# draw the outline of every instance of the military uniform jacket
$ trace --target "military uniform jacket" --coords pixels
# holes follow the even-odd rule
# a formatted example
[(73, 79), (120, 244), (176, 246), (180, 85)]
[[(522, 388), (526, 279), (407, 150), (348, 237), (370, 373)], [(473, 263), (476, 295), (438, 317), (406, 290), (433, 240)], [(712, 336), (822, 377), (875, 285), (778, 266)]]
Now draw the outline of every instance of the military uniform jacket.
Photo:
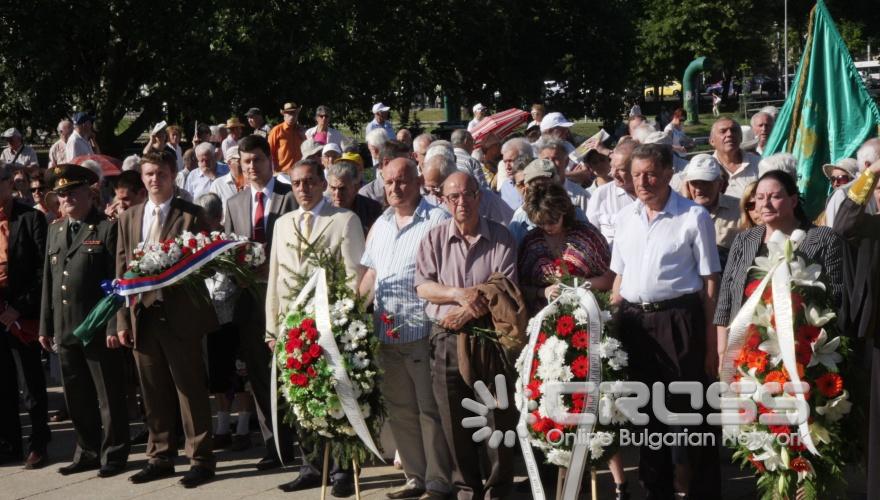
[[(106, 219), (93, 209), (83, 221), (79, 231), (68, 245), (69, 219), (65, 217), (51, 224), (48, 229), (40, 321), (40, 335), (54, 337), (56, 344), (74, 345), (80, 341), (71, 334), (104, 295), (101, 286), (102, 280), (112, 280), (115, 276), (115, 267), (117, 232), (116, 223)], [(114, 317), (107, 325), (107, 335), (116, 335), (116, 322)]]

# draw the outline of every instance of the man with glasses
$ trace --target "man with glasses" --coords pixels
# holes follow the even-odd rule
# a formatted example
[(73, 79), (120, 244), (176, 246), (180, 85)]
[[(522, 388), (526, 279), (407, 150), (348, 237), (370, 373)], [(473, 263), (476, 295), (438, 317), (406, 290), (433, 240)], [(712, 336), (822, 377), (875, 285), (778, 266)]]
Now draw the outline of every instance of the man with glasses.
[(320, 104), (317, 109), (315, 114), (317, 125), (305, 131), (306, 138), (312, 140), (317, 143), (324, 145), (333, 143), (341, 146), (346, 139), (340, 131), (330, 126), (331, 120), (331, 111), (329, 107)]
[[(474, 389), (465, 382), (460, 369), (471, 361), (462, 357), (458, 348), (459, 336), (472, 334), (471, 329), (479, 326), (492, 328), (488, 301), (478, 288), (488, 282), (494, 273), (499, 273), (512, 282), (517, 283), (515, 240), (504, 226), (479, 216), (480, 189), (475, 179), (463, 172), (454, 172), (443, 183), (443, 194), (446, 207), (453, 219), (432, 229), (422, 241), (417, 254), (414, 284), (419, 297), (427, 302), (425, 313), (436, 325), (430, 335), (433, 391), (440, 411), (443, 433), (453, 458), (452, 480), (458, 489), (459, 498), (504, 498), (511, 493), (514, 452), (502, 446), (494, 450), (475, 444), (471, 437), (471, 432), (460, 425), (462, 418), (468, 416), (460, 402), (465, 398), (475, 399)], [(511, 429), (515, 426), (516, 412), (512, 407), (507, 410), (494, 410), (492, 417), (495, 428)], [(488, 469), (481, 467), (481, 450), (488, 454)], [(484, 486), (480, 470), (485, 470), (488, 476)], [(495, 391), (510, 391), (508, 387), (495, 387)]]
[(34, 208), (44, 214), (48, 223), (53, 222), (58, 216), (57, 208), (58, 208), (57, 202), (54, 203), (54, 207), (49, 204), (50, 197), (56, 196), (52, 193), (50, 193), (43, 181), (42, 177), (38, 177), (31, 180), (30, 185), (30, 191), (34, 204)]
[[(434, 203), (439, 204), (441, 199), (440, 187), (451, 174), (458, 171), (453, 154), (444, 146), (432, 146), (427, 155), (428, 159), (422, 171), (424, 182), (424, 188), (423, 193)], [(500, 197), (496, 192), (482, 186), (480, 190), (479, 215), (504, 225), (510, 222), (514, 212)]]
[(380, 203), (358, 193), (359, 175), (356, 164), (346, 160), (339, 160), (326, 168), (328, 187), (328, 198), (335, 207), (351, 210), (356, 214), (361, 222), (365, 236), (369, 232), (370, 228), (383, 212), (383, 208)]
[[(355, 291), (360, 278), (359, 263), (364, 250), (364, 235), (360, 221), (352, 211), (333, 206), (324, 197), (327, 185), (321, 164), (315, 160), (306, 159), (297, 162), (290, 172), (291, 186), (299, 208), (278, 218), (274, 229), (275, 233), (286, 237), (273, 239), (269, 256), (269, 273), (266, 300), (266, 341), (272, 350), (283, 326), (277, 319), (287, 311), (299, 290), (294, 288), (298, 284), (297, 275), (303, 273), (310, 275), (314, 271), (313, 264), (305, 253), (310, 245), (320, 245), (332, 249), (339, 247), (348, 277), (349, 286)], [(278, 486), (282, 491), (289, 492), (318, 487), (321, 483), (321, 465), (316, 462), (300, 466), (298, 478)], [(334, 464), (330, 474), (333, 484), (331, 495), (339, 497), (349, 496), (354, 493), (352, 472), (349, 464)], [(303, 457), (309, 456), (309, 450), (303, 450)]]
[(116, 223), (108, 220), (94, 207), (89, 186), (98, 181), (97, 175), (89, 169), (77, 165), (63, 164), (49, 170), (49, 180), (58, 196), (66, 216), (50, 226), (44, 267), (39, 341), (46, 351), (57, 349), (61, 363), (64, 395), (76, 436), (76, 449), (71, 463), (58, 469), (64, 475), (98, 469), (98, 477), (109, 477), (119, 474), (126, 468), (129, 452), (129, 438), (123, 353), (116, 335), (116, 321), (111, 321), (86, 344), (72, 333), (104, 295), (101, 282), (115, 278)]
[(517, 160), (523, 158), (527, 159), (526, 164), (534, 157), (534, 152), (531, 144), (523, 137), (508, 140), (501, 146), (502, 167), (498, 170), (496, 178), (499, 192), (502, 198), (513, 211), (517, 209), (523, 204), (523, 199), (519, 192), (516, 188), (514, 178), (514, 165)]

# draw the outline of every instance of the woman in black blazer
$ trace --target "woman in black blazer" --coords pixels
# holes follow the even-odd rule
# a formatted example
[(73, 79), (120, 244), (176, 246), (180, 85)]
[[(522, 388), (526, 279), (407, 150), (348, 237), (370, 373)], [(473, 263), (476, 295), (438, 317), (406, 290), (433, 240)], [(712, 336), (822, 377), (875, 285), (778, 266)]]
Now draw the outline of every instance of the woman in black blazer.
[(799, 203), (797, 183), (789, 174), (776, 170), (765, 173), (760, 179), (756, 189), (755, 204), (764, 224), (750, 229), (738, 235), (731, 248), (721, 283), (714, 321), (719, 331), (719, 355), (722, 356), (727, 343), (727, 327), (741, 307), (749, 273), (756, 256), (768, 254), (766, 244), (773, 232), (778, 230), (790, 235), (795, 229), (802, 229), (807, 234), (794, 253), (809, 262), (814, 262), (823, 266), (820, 280), (828, 286), (834, 307), (841, 303), (843, 291), (842, 257), (845, 243), (831, 228), (814, 226), (806, 216)]

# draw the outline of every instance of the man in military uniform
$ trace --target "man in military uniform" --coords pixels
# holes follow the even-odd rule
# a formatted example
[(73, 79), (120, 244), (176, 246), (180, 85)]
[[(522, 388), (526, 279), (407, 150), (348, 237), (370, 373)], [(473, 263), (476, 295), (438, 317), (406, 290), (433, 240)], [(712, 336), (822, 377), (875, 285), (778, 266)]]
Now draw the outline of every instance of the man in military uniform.
[(115, 277), (116, 223), (107, 220), (93, 205), (89, 186), (98, 181), (97, 175), (88, 168), (70, 164), (62, 164), (48, 171), (48, 181), (59, 198), (62, 210), (68, 216), (55, 221), (50, 227), (47, 236), (47, 253), (45, 258), (40, 327), (40, 342), (45, 350), (51, 350), (54, 342), (60, 358), (64, 393), (78, 442), (72, 463), (59, 469), (63, 475), (99, 468), (99, 477), (114, 476), (125, 469), (129, 453), (128, 426), (123, 358), (116, 332), (115, 317), (106, 326), (106, 335), (97, 335), (85, 345), (73, 332), (103, 296), (101, 281)]

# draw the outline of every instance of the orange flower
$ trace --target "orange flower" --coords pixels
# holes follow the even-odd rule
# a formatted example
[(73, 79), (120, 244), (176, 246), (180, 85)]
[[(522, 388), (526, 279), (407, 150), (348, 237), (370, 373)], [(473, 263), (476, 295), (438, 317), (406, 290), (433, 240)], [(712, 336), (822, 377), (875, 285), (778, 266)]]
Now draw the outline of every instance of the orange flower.
[(755, 368), (758, 373), (765, 372), (768, 360), (768, 354), (762, 351), (752, 351), (749, 355), (747, 360), (747, 364), (750, 369)]
[(816, 384), (821, 394), (827, 398), (832, 398), (838, 396), (843, 390), (843, 379), (839, 374), (830, 372), (823, 375), (816, 380)]
[(766, 374), (764, 381), (765, 383), (776, 382), (783, 384), (789, 380), (785, 372), (778, 370), (774, 370)]

